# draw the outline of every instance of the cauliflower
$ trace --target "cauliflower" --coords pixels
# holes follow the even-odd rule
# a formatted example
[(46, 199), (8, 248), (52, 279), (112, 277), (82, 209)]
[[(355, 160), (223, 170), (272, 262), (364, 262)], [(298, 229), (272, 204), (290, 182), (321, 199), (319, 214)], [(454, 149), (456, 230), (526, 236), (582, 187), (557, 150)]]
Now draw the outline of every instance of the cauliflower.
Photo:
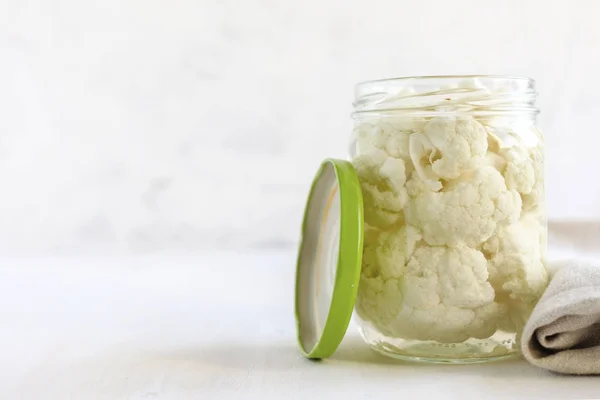
[(415, 248), (416, 244), (421, 238), (420, 234), (416, 228), (406, 225), (395, 231), (383, 232), (370, 228), (366, 231), (363, 252), (362, 267), (356, 304), (357, 312), (363, 319), (370, 320), (376, 315), (381, 325), (385, 326), (398, 313), (395, 307), (399, 307), (402, 303), (402, 293), (399, 285), (404, 272), (405, 265)]
[[(487, 339), (497, 331), (520, 332), (549, 279), (545, 266), (545, 230), (542, 224), (544, 202), (543, 155), (539, 133), (529, 126), (516, 127), (513, 116), (495, 116), (477, 120), (471, 117), (410, 118), (402, 114), (359, 123), (355, 131), (355, 147), (357, 154), (352, 156), (363, 194), (365, 233), (361, 273), (356, 303), (357, 314), (386, 336), (411, 340), (429, 340), (445, 343), (459, 343), (471, 338)], [(477, 81), (459, 83), (461, 97), (486, 91)]]
[(472, 168), (483, 159), (487, 150), (487, 132), (481, 124), (472, 118), (436, 117), (431, 119), (424, 129), (424, 134), (429, 140), (435, 150), (430, 156), (431, 166), (432, 171), (439, 177), (445, 179), (457, 179), (463, 172)]
[(367, 244), (363, 247), (363, 270), (366, 275), (375, 276), (381, 275), (384, 279), (392, 277), (399, 278), (403, 276), (403, 272), (404, 266), (414, 250), (417, 242), (421, 239), (421, 235), (417, 229), (409, 225), (405, 225), (398, 229), (393, 231), (376, 231), (371, 234), (371, 238), (366, 240)]
[(542, 147), (538, 146), (530, 149), (530, 157), (532, 161), (533, 169), (535, 180), (531, 191), (526, 194), (522, 194), (523, 206), (523, 211), (531, 213), (544, 213), (545, 209), (544, 194), (544, 156)]
[(379, 331), (388, 336), (392, 337), (396, 336), (395, 332), (389, 326), (399, 313), (402, 307), (403, 295), (400, 285), (401, 279), (395, 278), (383, 279), (381, 276), (373, 277), (362, 275), (360, 277), (358, 291), (355, 306), (358, 316), (364, 320), (372, 323)]
[(369, 225), (385, 229), (401, 221), (403, 217), (402, 211), (408, 197), (405, 187), (406, 175), (404, 162), (399, 159), (388, 157), (385, 152), (376, 149), (368, 153), (355, 157), (353, 161), (360, 181), (363, 197), (365, 221)]
[(442, 187), (442, 185), (431, 166), (433, 162), (434, 152), (435, 148), (429, 139), (423, 134), (417, 133), (410, 136), (409, 143), (409, 151), (412, 163), (420, 179), (433, 191), (439, 191)]
[(494, 129), (488, 126), (484, 126), (488, 134), (488, 149), (484, 160), (484, 164), (492, 166), (499, 171), (502, 172), (505, 170), (507, 162), (506, 162), (505, 158), (499, 155), (500, 149), (503, 145), (502, 139), (498, 136)]
[(424, 307), (432, 305), (441, 304), (463, 308), (472, 309), (491, 303), (494, 298), (494, 290), (488, 281), (487, 261), (481, 252), (465, 246), (460, 246), (456, 248), (434, 247), (425, 247), (417, 249), (408, 263), (404, 281), (405, 303), (412, 307)]
[(536, 209), (540, 200), (540, 195), (543, 191), (543, 175), (544, 171), (543, 156), (543, 150), (541, 146), (541, 136), (535, 129), (528, 127), (518, 129), (486, 127), (489, 135), (489, 150), (487, 158), (502, 172), (505, 178), (507, 188), (515, 190), (521, 194), (523, 201), (523, 210), (528, 212)]
[(407, 182), (405, 186), (408, 194), (411, 200), (419, 196), (431, 191), (431, 186), (421, 180), (417, 171), (414, 171), (411, 177)]
[(455, 247), (461, 243), (473, 247), (483, 242), (491, 237), (499, 223), (510, 223), (518, 220), (521, 209), (521, 200), (517, 192), (506, 188), (502, 175), (492, 167), (483, 166), (460, 180), (454, 181), (446, 186), (443, 191), (438, 193), (414, 188), (419, 186), (414, 184), (409, 185), (411, 194), (418, 194), (405, 206), (405, 218), (408, 223), (422, 229), (424, 240), (430, 245), (446, 245)]
[[(471, 337), (484, 338), (491, 336), (497, 328), (496, 322), (505, 311), (503, 306), (494, 302), (494, 290), (488, 281), (487, 262), (483, 254), (476, 250), (462, 245), (456, 248), (438, 247), (421, 247), (416, 249), (408, 262), (394, 275), (385, 276), (382, 271), (377, 277), (362, 276), (358, 292), (357, 309), (361, 317), (372, 322), (376, 327), (389, 336), (400, 337), (408, 339), (433, 340), (444, 343), (461, 342)], [(410, 249), (409, 241), (405, 241), (404, 250)], [(419, 237), (414, 236), (412, 242)], [(405, 238), (411, 238), (409, 233)], [(385, 270), (382, 265), (379, 270)], [(394, 303), (387, 302), (393, 299)]]
[(520, 331), (524, 325), (531, 312), (547, 286), (549, 278), (545, 263), (545, 252), (546, 228), (533, 217), (526, 217), (516, 223), (500, 228), (496, 234), (482, 245), (482, 250), (490, 260), (489, 270), (490, 282), (495, 289), (498, 301), (508, 306), (508, 313), (505, 320), (500, 323), (502, 329), (510, 331)]
[(523, 194), (528, 194), (532, 191), (536, 178), (533, 163), (529, 156), (529, 152), (525, 149), (521, 147), (515, 147), (502, 152), (507, 162), (506, 168), (504, 174), (507, 187), (515, 190)]
[(376, 149), (382, 150), (390, 157), (402, 159), (406, 161), (410, 160), (410, 156), (408, 152), (408, 142), (410, 133), (396, 128), (389, 123), (381, 123), (374, 125), (367, 123), (362, 123), (354, 131), (356, 154), (362, 154), (370, 152)]
[(484, 159), (487, 150), (488, 134), (484, 127), (473, 119), (458, 119), (451, 117), (435, 117), (424, 127), (424, 133), (413, 133), (409, 139), (409, 150), (410, 158), (420, 178), (424, 182), (434, 191), (439, 191), (442, 187), (441, 179), (456, 179), (464, 172), (472, 168)]
[(527, 217), (516, 223), (500, 228), (497, 233), (481, 247), (490, 259), (490, 281), (498, 292), (507, 294), (509, 298), (514, 300), (537, 301), (547, 286), (548, 280), (548, 273), (544, 264), (543, 251), (545, 236), (545, 229), (535, 218)]

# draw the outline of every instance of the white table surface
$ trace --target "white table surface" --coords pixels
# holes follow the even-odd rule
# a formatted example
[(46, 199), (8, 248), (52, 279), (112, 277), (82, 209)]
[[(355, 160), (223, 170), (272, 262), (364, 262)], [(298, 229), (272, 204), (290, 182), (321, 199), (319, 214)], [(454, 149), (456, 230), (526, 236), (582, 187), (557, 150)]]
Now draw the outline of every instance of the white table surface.
[(521, 360), (469, 366), (448, 366), (409, 364), (386, 359), (369, 350), (351, 329), (334, 358), (321, 362), (309, 362), (297, 352), (293, 314), (294, 252), (216, 254), (201, 256), (180, 256), (16, 258), (0, 259), (0, 398), (5, 399), (296, 399), (348, 398), (365, 399), (408, 399), (407, 395), (431, 395), (437, 398), (537, 397), (542, 398), (600, 398), (600, 378), (558, 376), (533, 367)]

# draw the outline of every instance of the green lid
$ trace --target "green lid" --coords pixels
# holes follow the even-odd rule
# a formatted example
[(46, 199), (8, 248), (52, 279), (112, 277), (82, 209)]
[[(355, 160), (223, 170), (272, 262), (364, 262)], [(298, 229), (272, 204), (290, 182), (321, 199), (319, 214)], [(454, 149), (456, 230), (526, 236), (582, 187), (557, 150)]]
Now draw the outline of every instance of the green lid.
[(343, 339), (353, 313), (361, 267), (363, 239), (363, 207), (361, 190), (356, 172), (351, 163), (341, 160), (327, 159), (322, 164), (313, 182), (306, 206), (302, 230), (302, 236), (297, 263), (295, 306), (298, 339), (301, 351), (307, 357), (313, 359), (325, 358), (333, 354)]

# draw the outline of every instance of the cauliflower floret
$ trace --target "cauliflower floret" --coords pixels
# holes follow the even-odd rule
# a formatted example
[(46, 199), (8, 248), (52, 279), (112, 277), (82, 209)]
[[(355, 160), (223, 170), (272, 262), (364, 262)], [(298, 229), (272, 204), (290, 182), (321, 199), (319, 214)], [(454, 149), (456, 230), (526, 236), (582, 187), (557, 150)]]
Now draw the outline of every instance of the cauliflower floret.
[[(541, 147), (542, 140), (538, 131), (530, 127), (519, 128), (513, 129), (509, 127), (505, 128), (491, 127), (485, 127), (489, 135), (489, 151), (486, 158), (492, 160), (497, 169), (502, 172), (505, 178), (507, 188), (518, 191), (522, 195), (524, 211), (529, 211), (535, 208), (539, 200), (539, 194), (544, 192), (540, 186), (543, 180), (543, 151)], [(499, 161), (498, 157), (502, 158), (504, 162)]]
[(503, 306), (494, 302), (494, 291), (488, 280), (487, 261), (481, 252), (465, 246), (455, 248), (439, 247), (421, 247), (415, 250), (403, 273), (404, 279), (392, 278), (385, 280), (380, 277), (378, 290), (373, 290), (373, 282), (365, 283), (365, 290), (359, 286), (359, 294), (362, 304), (374, 304), (385, 301), (382, 297), (391, 295), (383, 290), (386, 283), (393, 282), (390, 287), (399, 292), (395, 300), (401, 300), (401, 304), (388, 304), (382, 315), (365, 312), (363, 318), (369, 320), (379, 329), (387, 335), (409, 339), (432, 340), (447, 343), (464, 341), (470, 337), (483, 338), (491, 336), (497, 328), (495, 321), (502, 317), (505, 310)]
[[(405, 225), (394, 232), (381, 232), (379, 251), (379, 261), (382, 266), (392, 264), (396, 261), (404, 265), (412, 255), (416, 248), (418, 243), (422, 238), (420, 231), (416, 228), (410, 225)], [(385, 269), (383, 270), (384, 276), (386, 276)]]
[[(474, 335), (466, 333), (467, 327), (474, 323), (475, 317), (475, 311), (468, 309), (462, 309), (458, 307), (437, 304), (424, 308), (415, 308), (408, 305), (404, 305), (401, 310), (393, 320), (389, 328), (390, 336), (395, 337), (400, 337), (405, 339), (426, 340), (434, 340), (443, 343), (461, 343)], [(493, 335), (493, 330), (488, 336)]]
[(487, 132), (481, 124), (472, 118), (435, 117), (425, 126), (424, 133), (436, 150), (431, 157), (431, 169), (438, 177), (446, 179), (456, 179), (464, 172), (474, 167), (485, 156), (487, 148)]
[(363, 274), (370, 276), (381, 276), (385, 279), (392, 278), (399, 278), (403, 276), (404, 268), (405, 264), (414, 251), (416, 244), (422, 237), (416, 228), (409, 225), (406, 225), (396, 230), (371, 232), (366, 239), (363, 249)]
[(415, 171), (407, 182), (405, 186), (408, 194), (411, 199), (427, 193), (431, 190), (430, 186), (425, 183), (425, 182), (421, 180), (417, 172)]
[(394, 331), (388, 327), (399, 313), (402, 306), (403, 294), (400, 288), (400, 279), (396, 278), (384, 279), (380, 276), (374, 277), (368, 277), (361, 274), (355, 306), (357, 314), (364, 320), (372, 322), (374, 326), (384, 334), (390, 336), (394, 336)]
[(378, 326), (386, 327), (401, 309), (403, 295), (399, 284), (404, 274), (405, 264), (414, 251), (416, 244), (421, 238), (419, 231), (414, 227), (407, 225), (393, 231), (381, 232), (369, 227), (366, 232), (363, 250), (362, 267), (356, 303), (356, 308), (359, 315), (366, 320), (378, 319)]
[(405, 305), (393, 322), (390, 329), (398, 337), (421, 340), (433, 340), (443, 343), (460, 343), (470, 338), (485, 339), (493, 335), (498, 328), (498, 321), (505, 319), (506, 306), (498, 303), (494, 302), (475, 309), (468, 309), (440, 304), (426, 308), (415, 308)]
[(505, 158), (499, 155), (500, 149), (502, 146), (502, 140), (491, 127), (485, 126), (485, 128), (488, 134), (488, 147), (486, 155), (484, 160), (484, 164), (492, 166), (499, 171), (502, 172), (505, 170), (507, 162)]
[(419, 177), (432, 191), (441, 191), (442, 185), (436, 174), (433, 171), (432, 166), (435, 148), (429, 139), (424, 134), (416, 133), (411, 135), (409, 141), (409, 151), (412, 163)]
[(365, 222), (371, 226), (386, 229), (401, 221), (403, 217), (402, 211), (408, 198), (405, 187), (406, 177), (405, 165), (402, 160), (389, 157), (381, 150), (376, 149), (355, 157), (353, 163), (357, 171), (362, 191), (364, 207)]
[(515, 147), (501, 152), (507, 161), (506, 168), (504, 174), (507, 187), (515, 190), (523, 194), (529, 194), (532, 190), (536, 179), (534, 167), (532, 161), (529, 156), (529, 152), (524, 147)]
[(376, 149), (382, 150), (390, 157), (403, 159), (405, 161), (411, 160), (408, 151), (408, 144), (409, 136), (411, 132), (396, 128), (388, 122), (377, 122), (375, 126), (364, 122), (354, 129), (355, 145), (355, 154), (358, 155), (368, 153)]
[(489, 273), (491, 282), (498, 292), (505, 293), (512, 299), (522, 301), (537, 301), (547, 286), (548, 276), (543, 257), (543, 249), (545, 237), (545, 228), (536, 220), (530, 217), (526, 217), (516, 223), (500, 228), (497, 233), (482, 246), (483, 251), (489, 255), (490, 259)]
[(549, 281), (549, 276), (545, 264), (545, 242), (546, 238), (544, 226), (532, 217), (528, 216), (518, 222), (501, 228), (493, 237), (483, 244), (482, 249), (490, 260), (489, 267), (490, 281), (496, 292), (498, 301), (508, 306), (508, 313), (506, 317), (500, 324), (502, 329), (512, 331), (520, 331), (523, 327), (533, 308), (543, 293)]
[(534, 148), (530, 149), (530, 157), (532, 161), (533, 170), (535, 178), (535, 182), (530, 192), (526, 194), (522, 194), (523, 205), (523, 209), (525, 212), (536, 213), (542, 213), (545, 211), (544, 186), (544, 156), (542, 147), (539, 146)]
[(481, 252), (465, 246), (455, 248), (435, 247), (424, 247), (417, 249), (408, 263), (404, 283), (405, 303), (413, 307), (424, 307), (441, 303), (445, 305), (471, 309), (491, 303), (494, 298), (494, 291), (488, 280), (487, 261)]
[[(509, 223), (518, 220), (521, 209), (521, 199), (516, 191), (507, 190), (502, 175), (492, 167), (483, 166), (476, 170), (447, 185), (442, 192), (423, 191), (411, 200), (405, 208), (405, 218), (407, 223), (422, 229), (424, 240), (430, 245), (441, 245), (456, 246), (462, 243), (474, 247), (491, 237), (499, 223)], [(415, 185), (409, 182), (411, 193), (419, 193), (414, 189)]]
[[(410, 225), (406, 225), (394, 231), (381, 232), (370, 228), (366, 231), (363, 252), (361, 275), (356, 302), (356, 310), (363, 319), (370, 320), (376, 316), (380, 321), (378, 325), (387, 326), (400, 310), (403, 295), (400, 286), (406, 263), (411, 256), (417, 243), (421, 238), (419, 231)], [(387, 329), (385, 333), (392, 334)]]

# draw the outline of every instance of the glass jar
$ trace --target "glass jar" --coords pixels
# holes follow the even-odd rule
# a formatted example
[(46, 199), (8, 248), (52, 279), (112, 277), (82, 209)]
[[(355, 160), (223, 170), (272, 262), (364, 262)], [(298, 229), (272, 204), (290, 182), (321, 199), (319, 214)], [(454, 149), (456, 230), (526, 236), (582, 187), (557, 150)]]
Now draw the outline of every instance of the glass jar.
[(442, 76), (389, 79), (361, 83), (356, 86), (353, 118), (355, 125), (352, 136), (350, 155), (361, 186), (364, 210), (364, 247), (355, 309), (362, 337), (377, 351), (396, 358), (436, 362), (479, 362), (507, 357), (518, 353), (520, 335), (527, 319), (548, 283), (546, 264), (546, 217), (544, 195), (544, 156), (542, 135), (536, 126), (535, 87), (533, 80), (521, 77), (483, 76)]

